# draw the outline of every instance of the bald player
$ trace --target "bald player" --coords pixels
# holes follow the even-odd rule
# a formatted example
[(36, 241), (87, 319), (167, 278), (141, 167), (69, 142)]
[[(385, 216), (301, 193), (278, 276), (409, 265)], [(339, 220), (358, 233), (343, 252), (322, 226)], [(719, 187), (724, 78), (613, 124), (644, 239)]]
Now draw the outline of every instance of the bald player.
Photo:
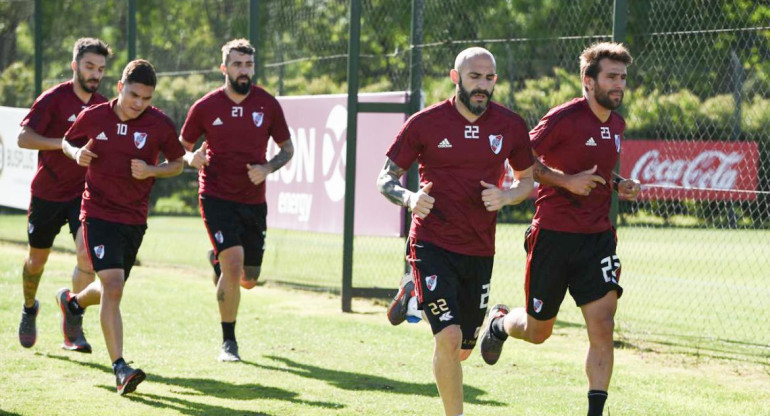
[[(457, 88), (455, 96), (423, 110), (409, 118), (388, 150), (386, 162), (378, 177), (379, 191), (393, 203), (412, 210), (412, 220), (407, 247), (407, 259), (412, 269), (411, 284), (434, 334), (433, 371), (446, 416), (463, 415), (463, 381), (461, 361), (467, 359), (475, 345), (487, 309), (495, 248), (496, 212), (505, 205), (521, 203), (533, 189), (533, 161), (526, 124), (520, 116), (491, 100), (497, 78), (495, 58), (486, 48), (474, 47), (461, 51), (448, 75)], [(420, 190), (413, 193), (400, 185), (400, 178), (416, 160), (419, 166)], [(513, 168), (516, 179), (510, 188), (501, 189), (506, 159)], [(412, 292), (402, 288), (399, 302), (405, 305)]]

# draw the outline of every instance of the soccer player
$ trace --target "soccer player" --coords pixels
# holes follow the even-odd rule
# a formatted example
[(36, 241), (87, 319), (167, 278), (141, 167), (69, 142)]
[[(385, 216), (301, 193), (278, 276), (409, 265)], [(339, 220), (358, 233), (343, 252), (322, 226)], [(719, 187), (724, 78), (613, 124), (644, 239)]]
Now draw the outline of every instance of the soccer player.
[[(494, 364), (499, 359), (503, 343), (509, 335), (537, 345), (543, 342), (551, 335), (556, 317), (567, 290), (581, 309), (587, 328), (589, 344), (585, 365), (588, 382), (588, 416), (598, 416), (602, 414), (613, 367), (613, 344), (614, 316), (622, 289), (619, 285), (620, 261), (616, 253), (616, 233), (609, 219), (611, 195), (614, 188), (620, 198), (634, 200), (641, 188), (638, 182), (613, 176), (613, 170), (618, 160), (625, 123), (621, 116), (613, 111), (621, 105), (626, 85), (627, 68), (633, 58), (622, 44), (604, 42), (592, 45), (583, 51), (580, 57), (580, 67), (584, 96), (551, 109), (530, 133), (533, 151), (544, 163), (535, 167), (535, 178), (539, 183), (535, 214), (526, 235), (527, 267), (525, 285), (527, 306), (510, 310), (506, 305), (494, 305), (481, 338), (481, 355), (488, 364)], [(583, 184), (577, 187), (570, 175), (583, 177)]]
[[(470, 355), (486, 313), (490, 290), (497, 211), (507, 204), (516, 204), (524, 200), (533, 189), (533, 159), (524, 120), (516, 114), (491, 100), (497, 78), (495, 59), (489, 51), (478, 46), (461, 51), (448, 75), (456, 87), (456, 96), (425, 109), (409, 118), (387, 152), (387, 159), (378, 179), (379, 191), (393, 203), (410, 208), (412, 212), (407, 258), (412, 269), (414, 289), (434, 335), (433, 371), (446, 416), (463, 415), (463, 391), (461, 362)], [(402, 187), (399, 179), (415, 160), (419, 163), (421, 189), (414, 193)], [(517, 180), (509, 189), (499, 189), (506, 158), (510, 162)]]
[[(143, 59), (128, 62), (117, 85), (118, 98), (84, 111), (66, 133), (62, 148), (65, 154), (87, 169), (85, 189), (80, 213), (88, 254), (100, 282), (92, 283), (77, 294), (63, 288), (57, 295), (63, 314), (65, 335), (68, 331), (66, 323), (88, 306), (100, 304), (100, 317), (103, 334), (116, 378), (117, 392), (121, 395), (133, 392), (146, 375), (142, 370), (129, 367), (123, 358), (123, 335), (120, 305), (124, 287), (134, 263), (146, 229), (150, 192), (156, 177), (163, 178), (177, 175), (182, 171), (184, 150), (178, 141), (175, 125), (164, 113), (151, 105), (156, 83), (156, 74), (152, 65)], [(167, 161), (158, 163), (161, 151)]]
[[(104, 74), (107, 59), (112, 53), (108, 45), (99, 39), (81, 38), (74, 43), (72, 63), (73, 78), (46, 91), (37, 98), (28, 114), (21, 123), (22, 128), (18, 136), (18, 147), (38, 150), (38, 168), (31, 184), (31, 199), (28, 216), (28, 236), (29, 250), (22, 269), (24, 302), (19, 332), (19, 341), (23, 347), (30, 348), (35, 344), (37, 336), (36, 320), (40, 305), (36, 297), (38, 286), (55, 238), (64, 224), (68, 224), (76, 246), (77, 263), (72, 276), (72, 287), (79, 291), (94, 281), (94, 273), (88, 259), (78, 218), (85, 179), (85, 168), (79, 166), (62, 154), (62, 137), (81, 111), (88, 107), (108, 100), (97, 91)], [(82, 316), (78, 316), (70, 324), (72, 330), (69, 337), (65, 335), (62, 348), (90, 354), (91, 348), (82, 331)]]
[[(281, 107), (277, 100), (263, 89), (251, 83), (255, 72), (254, 47), (245, 39), (234, 39), (223, 45), (221, 71), (225, 78), (224, 86), (212, 91), (193, 104), (181, 129), (180, 141), (187, 150), (184, 160), (191, 166), (199, 170), (199, 193), (201, 214), (214, 250), (214, 256), (221, 270), (214, 279), (223, 335), (223, 341), (218, 359), (222, 361), (240, 361), (235, 333), (235, 327), (240, 297), (240, 286), (246, 289), (255, 287), (260, 274), (265, 244), (267, 206), (265, 196), (265, 178), (286, 164), (291, 158), (294, 152), (289, 130)], [(281, 150), (270, 160), (266, 160), (266, 149), (271, 136)], [(194, 145), (203, 134), (204, 143), (193, 153)]]

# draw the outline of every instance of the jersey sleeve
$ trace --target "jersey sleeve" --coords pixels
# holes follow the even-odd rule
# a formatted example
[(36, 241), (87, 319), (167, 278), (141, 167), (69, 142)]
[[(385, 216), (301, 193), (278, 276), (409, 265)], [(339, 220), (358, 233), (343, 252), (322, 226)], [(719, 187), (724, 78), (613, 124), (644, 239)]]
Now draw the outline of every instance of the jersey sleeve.
[(554, 114), (550, 113), (545, 115), (533, 129), (529, 133), (531, 143), (531, 147), (538, 155), (542, 155), (547, 152), (560, 141), (560, 133), (559, 133), (563, 126), (560, 126), (560, 121), (564, 119), (560, 117), (554, 117)]
[(169, 119), (168, 124), (167, 133), (165, 134), (160, 146), (160, 148), (166, 160), (171, 161), (181, 158), (185, 154), (185, 150), (182, 145), (177, 136), (175, 128)]
[(513, 133), (514, 145), (507, 159), (512, 168), (517, 171), (522, 171), (527, 169), (533, 165), (534, 161), (532, 153), (531, 146), (527, 129), (526, 124), (523, 120), (518, 120), (514, 126)]
[(276, 99), (274, 102), (274, 117), (272, 123), (270, 127), (270, 135), (276, 143), (282, 143), (290, 139), (291, 136), (284, 113), (280, 104)]
[(181, 136), (185, 142), (195, 144), (200, 137), (205, 133), (201, 122), (199, 102), (196, 102), (189, 110), (185, 121), (181, 130)]
[(73, 123), (64, 135), (64, 139), (71, 144), (77, 146), (83, 146), (90, 137), (91, 127), (93, 123), (90, 119), (91, 112), (86, 110), (81, 112)]
[(423, 146), (419, 138), (419, 129), (413, 119), (410, 119), (402, 128), (387, 152), (386, 156), (402, 169), (408, 170), (422, 151)]
[(54, 99), (51, 94), (45, 94), (37, 99), (33, 104), (27, 116), (21, 121), (20, 126), (27, 126), (39, 134), (45, 131), (53, 118), (53, 110), (55, 106), (53, 103)]

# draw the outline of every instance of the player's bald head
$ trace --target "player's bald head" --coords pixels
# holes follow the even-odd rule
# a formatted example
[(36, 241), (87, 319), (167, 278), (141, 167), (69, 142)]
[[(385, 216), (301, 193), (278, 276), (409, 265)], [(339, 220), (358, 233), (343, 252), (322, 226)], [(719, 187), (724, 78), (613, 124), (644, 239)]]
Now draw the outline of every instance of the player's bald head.
[(460, 72), (469, 60), (482, 56), (486, 57), (491, 60), (493, 67), (496, 68), (496, 62), (494, 57), (491, 52), (484, 48), (480, 47), (472, 47), (464, 50), (459, 53), (456, 58), (454, 66), (454, 69)]

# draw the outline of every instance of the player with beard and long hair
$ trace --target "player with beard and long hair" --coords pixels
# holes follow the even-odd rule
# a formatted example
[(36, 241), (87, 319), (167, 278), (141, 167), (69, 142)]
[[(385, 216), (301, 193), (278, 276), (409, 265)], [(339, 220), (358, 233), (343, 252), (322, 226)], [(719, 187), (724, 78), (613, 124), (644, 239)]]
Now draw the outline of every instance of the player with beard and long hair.
[[(388, 312), (392, 324), (400, 323), (409, 299), (415, 296), (430, 325), (434, 336), (433, 371), (446, 416), (463, 415), (463, 379), (461, 362), (469, 357), (486, 314), (495, 249), (495, 232), (497, 213), (504, 205), (517, 204), (526, 199), (533, 189), (533, 160), (525, 122), (519, 115), (490, 100), (497, 80), (495, 58), (486, 48), (474, 47), (460, 52), (449, 75), (456, 88), (456, 96), (420, 111), (409, 118), (387, 152), (387, 158), (378, 178), (379, 191), (390, 201), (412, 210), (412, 220), (407, 247), (407, 256), (412, 272), (405, 280)], [(401, 185), (400, 178), (415, 161), (419, 164), (420, 190), (412, 193)], [(500, 189), (506, 159), (513, 168), (516, 180), (510, 188)]]
[[(40, 305), (36, 297), (38, 286), (55, 238), (64, 224), (68, 224), (76, 246), (77, 263), (72, 276), (72, 287), (78, 291), (84, 288), (94, 281), (94, 273), (87, 256), (81, 225), (78, 217), (85, 180), (86, 169), (78, 165), (62, 153), (62, 138), (82, 110), (108, 100), (97, 91), (104, 74), (107, 60), (113, 52), (105, 42), (94, 38), (81, 38), (74, 43), (71, 67), (73, 74), (72, 79), (47, 90), (37, 98), (28, 114), (21, 123), (22, 128), (18, 136), (18, 147), (38, 150), (38, 167), (31, 185), (31, 199), (28, 216), (28, 234), (29, 250), (22, 269), (24, 303), (19, 332), (19, 340), (22, 346), (29, 348), (35, 344), (37, 335), (36, 320)], [(63, 321), (64, 342), (61, 348), (90, 354), (91, 348), (82, 331), (82, 309), (69, 321)]]
[(592, 45), (583, 51), (580, 57), (580, 67), (584, 96), (552, 108), (530, 133), (533, 153), (542, 159), (542, 164), (536, 164), (534, 176), (539, 183), (535, 214), (525, 236), (527, 263), (525, 286), (527, 306), (513, 309), (501, 304), (492, 308), (481, 339), (481, 355), (488, 364), (495, 364), (499, 359), (504, 341), (510, 336), (538, 345), (550, 337), (561, 304), (568, 290), (583, 314), (588, 334), (589, 344), (585, 365), (588, 382), (588, 416), (602, 416), (612, 371), (614, 358), (613, 345), (614, 317), (622, 289), (619, 285), (621, 263), (616, 253), (617, 237), (609, 218), (611, 198), (614, 189), (622, 199), (635, 200), (640, 190), (639, 182), (618, 177), (613, 172), (619, 156), (626, 121), (614, 111), (621, 105), (626, 85), (627, 69), (633, 58), (622, 44), (605, 42)]
[[(215, 269), (214, 279), (223, 335), (223, 341), (218, 359), (222, 361), (240, 361), (235, 333), (235, 325), (240, 299), (240, 287), (247, 289), (255, 287), (260, 274), (265, 245), (267, 210), (265, 180), (267, 175), (281, 168), (291, 159), (294, 150), (289, 131), (281, 106), (275, 98), (263, 89), (252, 84), (251, 78), (255, 75), (254, 48), (246, 39), (236, 39), (226, 43), (222, 48), (221, 72), (225, 77), (224, 85), (201, 98), (191, 107), (181, 131), (180, 139), (187, 152), (185, 160), (190, 166), (199, 169), (199, 193), (201, 214), (213, 247), (208, 256)], [(266, 148), (271, 137), (281, 150), (270, 160), (266, 160)], [(205, 136), (203, 144), (193, 152), (195, 144), (201, 136)]]

